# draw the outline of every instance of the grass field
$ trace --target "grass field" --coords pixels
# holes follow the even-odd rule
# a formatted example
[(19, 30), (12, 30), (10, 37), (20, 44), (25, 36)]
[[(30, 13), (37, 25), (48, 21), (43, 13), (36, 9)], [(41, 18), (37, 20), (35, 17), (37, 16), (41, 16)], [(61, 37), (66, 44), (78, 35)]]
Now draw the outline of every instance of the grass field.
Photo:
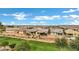
[[(6, 41), (10, 43), (8, 44), (16, 44), (16, 46), (17, 46), (24, 42), (27, 42), (31, 48), (31, 51), (60, 51), (60, 49), (53, 43), (48, 43), (35, 41), (28, 40), (28, 41), (15, 38), (6, 37), (0, 36), (0, 43)], [(61, 50), (66, 51), (68, 51), (73, 49), (70, 49), (66, 47)]]

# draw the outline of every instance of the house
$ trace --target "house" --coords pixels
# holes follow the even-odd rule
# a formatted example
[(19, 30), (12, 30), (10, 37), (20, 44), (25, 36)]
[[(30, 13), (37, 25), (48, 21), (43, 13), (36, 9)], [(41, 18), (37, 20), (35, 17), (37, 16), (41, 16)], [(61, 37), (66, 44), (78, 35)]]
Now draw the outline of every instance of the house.
[[(6, 27), (5, 32), (6, 35), (18, 36), (22, 38), (29, 38), (40, 39), (51, 40), (55, 40), (56, 38), (60, 38), (60, 39), (64, 37), (67, 39), (75, 39), (75, 37), (79, 36), (79, 29), (77, 28), (71, 28), (73, 27), (69, 28), (69, 27), (64, 28), (57, 26), (51, 27), (53, 26), (50, 27), (46, 26), (48, 27), (40, 26), (36, 26), (24, 27), (21, 26), (17, 27)], [(50, 34), (48, 33), (50, 32)], [(50, 31), (49, 30), (50, 28)]]
[(24, 32), (27, 34), (25, 35), (29, 37), (27, 38), (34, 38), (37, 34), (37, 30), (35, 29), (28, 29)]
[(37, 30), (35, 29), (27, 29), (26, 32), (26, 34), (35, 35), (37, 34)]
[(24, 35), (24, 33), (25, 29), (19, 28), (15, 28), (17, 27), (13, 28), (15, 27), (11, 28), (13, 27), (6, 27), (5, 32), (5, 34), (9, 35), (20, 36)]
[(71, 36), (76, 36), (76, 31), (75, 31), (72, 29), (67, 29), (66, 31), (65, 29), (66, 36), (73, 37)]
[(19, 28), (16, 28), (6, 27), (5, 32), (9, 35), (14, 35), (18, 33)]
[(51, 29), (51, 36), (52, 34), (55, 35), (63, 35), (64, 31), (63, 33), (63, 29), (58, 28), (55, 28)]
[(48, 29), (38, 29), (37, 33), (41, 35), (47, 35), (48, 33)]

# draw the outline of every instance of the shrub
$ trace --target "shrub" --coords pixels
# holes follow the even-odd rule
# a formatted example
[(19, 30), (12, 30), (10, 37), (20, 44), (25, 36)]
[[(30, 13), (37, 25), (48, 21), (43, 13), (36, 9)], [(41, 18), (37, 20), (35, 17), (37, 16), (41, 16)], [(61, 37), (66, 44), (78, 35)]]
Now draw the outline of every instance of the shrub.
[(24, 42), (22, 43), (16, 47), (16, 50), (19, 51), (29, 51), (30, 49), (30, 47), (28, 43), (26, 42)]
[(74, 49), (77, 47), (75, 41), (71, 41), (70, 43), (70, 47)]
[(55, 43), (56, 45), (57, 46), (61, 48), (65, 47), (66, 45), (67, 47), (67, 40), (63, 38), (61, 39), (56, 39)]
[(16, 45), (17, 44), (13, 44), (9, 45), (10, 48), (14, 48)]
[(10, 44), (8, 43), (10, 42), (4, 41), (0, 44), (2, 46), (6, 46)]
[(73, 49), (77, 49), (75, 50), (79, 51), (79, 37), (77, 37), (76, 40), (74, 40), (70, 42), (70, 47)]

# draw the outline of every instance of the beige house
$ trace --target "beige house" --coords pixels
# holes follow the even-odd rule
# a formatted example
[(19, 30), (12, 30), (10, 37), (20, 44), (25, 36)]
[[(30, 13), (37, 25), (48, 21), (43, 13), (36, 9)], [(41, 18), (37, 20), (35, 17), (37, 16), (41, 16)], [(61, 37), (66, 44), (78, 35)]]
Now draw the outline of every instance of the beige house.
[[(26, 29), (28, 28), (16, 27), (6, 27), (5, 32), (4, 34), (7, 35), (17, 36), (27, 38), (31, 38), (38, 39), (36, 38), (40, 39), (51, 40), (55, 40), (57, 38), (61, 38), (65, 37), (70, 39), (71, 36), (71, 38), (79, 36), (79, 31), (77, 30), (71, 29), (67, 28), (69, 29), (56, 28), (51, 28), (50, 30), (51, 34), (49, 36), (48, 31), (49, 28), (42, 28), (38, 27), (38, 28), (33, 27), (35, 28), (30, 28)], [(64, 33), (65, 31), (65, 35)]]
[(58, 28), (56, 29), (52, 28), (54, 29), (51, 29), (51, 34), (58, 35), (63, 35), (63, 29)]
[(20, 36), (24, 35), (24, 30), (19, 28), (14, 28), (6, 27), (5, 34), (9, 35)]
[(79, 31), (76, 31), (72, 29), (69, 29), (65, 30), (66, 35), (69, 36), (75, 36), (75, 37), (79, 36)]

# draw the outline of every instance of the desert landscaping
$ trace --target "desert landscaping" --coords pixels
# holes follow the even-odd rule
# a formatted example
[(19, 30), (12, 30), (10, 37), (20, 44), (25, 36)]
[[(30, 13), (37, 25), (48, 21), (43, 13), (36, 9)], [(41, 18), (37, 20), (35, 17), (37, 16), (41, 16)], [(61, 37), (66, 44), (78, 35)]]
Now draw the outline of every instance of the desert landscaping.
[(5, 26), (1, 24), (0, 27), (0, 31), (1, 29), (0, 34), (0, 51), (74, 51), (78, 50), (79, 46), (78, 44), (79, 40), (79, 27), (77, 26), (72, 25), (70, 26), (71, 25), (64, 26), (66, 25), (58, 26), (31, 26), (27, 25), (26, 27), (26, 25), (22, 26), (18, 25), (20, 26)]

